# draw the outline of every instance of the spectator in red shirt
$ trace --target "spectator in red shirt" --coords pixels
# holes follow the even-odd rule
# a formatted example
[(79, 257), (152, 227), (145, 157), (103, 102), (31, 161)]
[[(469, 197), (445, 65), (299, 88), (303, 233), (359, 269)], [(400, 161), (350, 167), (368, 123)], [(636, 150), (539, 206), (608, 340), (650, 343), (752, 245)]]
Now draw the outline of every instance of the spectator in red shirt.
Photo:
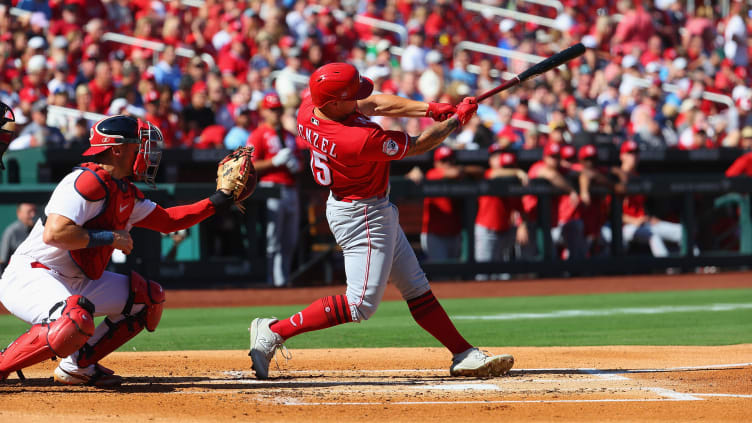
[(163, 135), (164, 143), (166, 148), (172, 148), (179, 145), (179, 141), (175, 137), (173, 126), (170, 122), (167, 115), (162, 113), (160, 109), (160, 93), (156, 91), (149, 91), (143, 96), (144, 106), (146, 113), (144, 118), (148, 121), (159, 127)]
[(96, 65), (94, 78), (88, 85), (92, 97), (91, 106), (93, 110), (98, 113), (105, 113), (109, 106), (113, 98), (115, 89), (112, 83), (111, 69), (109, 63), (105, 62), (101, 62)]
[(53, 35), (66, 35), (70, 32), (80, 30), (81, 26), (79, 22), (79, 17), (80, 9), (78, 4), (74, 3), (68, 3), (63, 6), (61, 14), (61, 19), (53, 19), (48, 32)]
[[(428, 259), (438, 261), (458, 258), (461, 251), (462, 203), (458, 198), (440, 197), (425, 197), (423, 204), (423, 217), (421, 233), (421, 247)], [(463, 175), (462, 168), (456, 164), (456, 157), (454, 151), (447, 146), (440, 146), (434, 152), (434, 167), (426, 172), (424, 180), (460, 179)]]
[(222, 74), (223, 82), (230, 87), (235, 87), (245, 81), (249, 66), (249, 56), (247, 52), (245, 38), (240, 35), (236, 35), (230, 42), (229, 47), (225, 47), (218, 55), (218, 61), (217, 65)]
[(617, 25), (612, 40), (612, 46), (618, 47), (620, 51), (626, 54), (631, 54), (633, 49), (636, 48), (643, 52), (646, 48), (648, 39), (654, 34), (655, 30), (650, 14), (645, 11), (641, 6), (635, 6), (631, 0), (619, 0), (616, 7), (623, 16)]
[[(490, 196), (479, 196), (478, 201), (478, 210), (475, 222), (474, 233), (474, 242), (475, 262), (500, 262), (509, 261), (514, 258), (514, 244), (525, 245), (529, 242), (527, 223), (527, 216), (522, 205), (521, 197), (517, 196), (504, 197)], [(484, 174), (485, 179), (490, 180), (495, 178), (510, 177), (518, 178), (524, 186), (528, 181), (527, 173), (518, 168), (515, 154), (501, 149), (495, 144), (489, 147), (489, 167)]]
[(199, 136), (203, 129), (215, 123), (215, 118), (214, 111), (208, 106), (207, 91), (207, 87), (205, 81), (199, 81), (195, 83), (191, 89), (191, 97), (190, 104), (181, 110), (183, 137), (182, 143), (187, 146), (192, 146)]

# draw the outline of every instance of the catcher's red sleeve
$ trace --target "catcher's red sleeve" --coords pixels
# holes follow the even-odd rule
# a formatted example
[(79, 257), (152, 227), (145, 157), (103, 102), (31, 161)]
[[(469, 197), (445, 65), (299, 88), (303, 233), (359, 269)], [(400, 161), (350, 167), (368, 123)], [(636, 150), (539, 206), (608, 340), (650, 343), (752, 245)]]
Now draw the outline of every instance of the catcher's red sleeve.
[(208, 198), (194, 203), (186, 205), (171, 207), (166, 209), (158, 205), (152, 212), (143, 219), (135, 223), (134, 226), (140, 227), (164, 233), (169, 233), (188, 228), (200, 222), (215, 213), (215, 207)]

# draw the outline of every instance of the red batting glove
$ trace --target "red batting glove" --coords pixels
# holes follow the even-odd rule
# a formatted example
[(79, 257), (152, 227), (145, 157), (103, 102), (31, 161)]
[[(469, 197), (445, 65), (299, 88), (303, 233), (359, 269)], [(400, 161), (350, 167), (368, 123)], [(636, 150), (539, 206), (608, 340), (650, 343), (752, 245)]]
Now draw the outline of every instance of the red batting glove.
[(475, 97), (466, 97), (457, 107), (456, 115), (461, 125), (467, 124), (477, 110), (478, 106)]
[(444, 103), (430, 102), (425, 116), (430, 117), (435, 121), (443, 121), (447, 119), (451, 116), (456, 113), (455, 107), (448, 103)]

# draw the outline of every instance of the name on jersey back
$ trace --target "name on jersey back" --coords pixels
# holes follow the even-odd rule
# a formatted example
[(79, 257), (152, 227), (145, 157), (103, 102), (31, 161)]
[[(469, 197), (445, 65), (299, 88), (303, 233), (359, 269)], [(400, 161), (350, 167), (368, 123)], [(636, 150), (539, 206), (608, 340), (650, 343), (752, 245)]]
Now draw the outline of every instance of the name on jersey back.
[(322, 137), (316, 132), (309, 128), (305, 127), (301, 124), (298, 124), (298, 132), (301, 139), (303, 139), (316, 149), (333, 158), (337, 158), (337, 154), (335, 152), (336, 144), (324, 137)]

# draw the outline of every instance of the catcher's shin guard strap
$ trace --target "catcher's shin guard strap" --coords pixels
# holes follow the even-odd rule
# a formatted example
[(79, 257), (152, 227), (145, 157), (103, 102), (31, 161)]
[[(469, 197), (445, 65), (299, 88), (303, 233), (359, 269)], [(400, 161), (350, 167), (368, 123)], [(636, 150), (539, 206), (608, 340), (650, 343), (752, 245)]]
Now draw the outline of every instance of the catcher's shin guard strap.
[(55, 356), (66, 357), (82, 347), (94, 332), (94, 323), (92, 314), (94, 307), (86, 298), (79, 295), (70, 296), (63, 303), (64, 307), (61, 316), (53, 322), (34, 325), (25, 333), (13, 342), (0, 356), (0, 374), (5, 374), (22, 369)]
[(102, 324), (106, 324), (109, 328), (108, 332), (99, 340), (93, 345), (85, 344), (80, 350), (78, 358), (78, 366), (83, 368), (96, 363), (103, 358), (121, 346), (141, 332), (145, 326), (143, 320), (140, 316), (131, 316), (114, 323), (106, 317)]

